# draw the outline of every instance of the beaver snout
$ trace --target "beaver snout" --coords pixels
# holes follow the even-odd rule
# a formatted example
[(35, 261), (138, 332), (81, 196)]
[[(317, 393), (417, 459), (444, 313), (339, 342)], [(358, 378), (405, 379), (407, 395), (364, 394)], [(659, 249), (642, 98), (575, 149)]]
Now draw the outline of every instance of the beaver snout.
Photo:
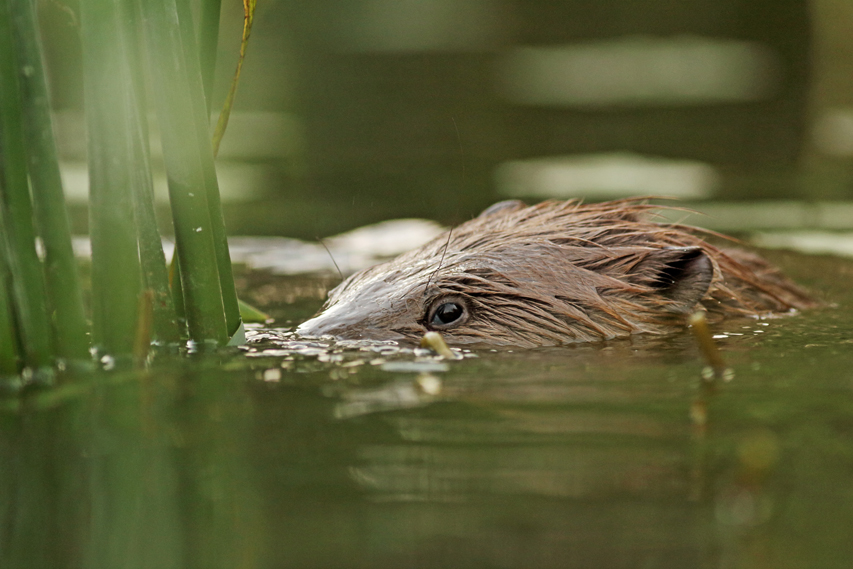
[(354, 340), (370, 339), (383, 341), (388, 340), (399, 341), (407, 339), (407, 335), (394, 329), (395, 317), (400, 311), (393, 303), (379, 302), (385, 295), (378, 291), (373, 291), (356, 302), (342, 302), (329, 306), (318, 315), (297, 327), (296, 331), (300, 336), (311, 337), (332, 336), (339, 339)]
[(386, 328), (374, 328), (352, 316), (343, 315), (333, 312), (325, 312), (298, 326), (296, 331), (300, 336), (314, 338), (325, 336), (332, 336), (338, 339), (349, 340), (360, 340), (367, 339), (384, 341), (388, 340), (399, 341), (407, 339), (404, 335)]

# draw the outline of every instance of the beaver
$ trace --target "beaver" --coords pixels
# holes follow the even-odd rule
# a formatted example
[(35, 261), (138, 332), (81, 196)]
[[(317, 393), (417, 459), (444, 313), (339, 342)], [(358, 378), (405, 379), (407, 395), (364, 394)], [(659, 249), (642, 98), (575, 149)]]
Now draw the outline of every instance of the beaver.
[(533, 347), (608, 340), (642, 333), (662, 335), (686, 324), (686, 316), (701, 307), (712, 319), (735, 315), (761, 316), (814, 306), (810, 296), (759, 256), (742, 250), (716, 247), (701, 237), (713, 233), (687, 226), (656, 221), (653, 210), (661, 209), (641, 197), (587, 205), (578, 200), (546, 201), (529, 207), (516, 199), (495, 204), (475, 218), (386, 263), (355, 273), (331, 291), (319, 314), (296, 328), (299, 335), (313, 337), (328, 335), (343, 339), (416, 341), (427, 331), (440, 331), (448, 344)]

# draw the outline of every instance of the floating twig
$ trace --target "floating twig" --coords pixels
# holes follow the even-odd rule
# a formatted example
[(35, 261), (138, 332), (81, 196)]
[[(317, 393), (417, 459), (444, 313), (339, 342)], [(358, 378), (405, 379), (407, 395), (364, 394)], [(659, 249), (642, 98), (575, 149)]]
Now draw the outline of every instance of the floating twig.
[(432, 331), (425, 333), (420, 342), (420, 347), (431, 349), (441, 356), (448, 359), (458, 359), (458, 356), (450, 350), (443, 338), (438, 332)]

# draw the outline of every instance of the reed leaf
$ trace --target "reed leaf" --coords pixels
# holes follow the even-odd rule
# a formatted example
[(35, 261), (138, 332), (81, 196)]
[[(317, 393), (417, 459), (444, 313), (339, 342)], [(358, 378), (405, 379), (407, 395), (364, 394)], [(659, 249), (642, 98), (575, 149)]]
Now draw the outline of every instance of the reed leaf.
[(202, 170), (210, 220), (220, 284), (221, 296), (224, 312), (227, 336), (229, 340), (235, 337), (242, 337), (241, 320), (221, 204), (221, 200), (214, 162), (215, 152), (211, 146), (209, 134), (209, 115), (204, 97), (200, 66), (195, 45), (195, 31), (192, 24), (192, 14), (188, 0), (175, 0), (176, 9), (186, 64), (186, 79), (195, 119), (197, 142), (200, 151)]
[(10, 292), (8, 288), (9, 278), (7, 261), (4, 247), (0, 247), (0, 376), (15, 375), (18, 371), (18, 336), (13, 317)]
[(9, 0), (11, 11), (18, 66), (23, 72), (18, 76), (23, 115), (23, 123), (36, 227), (44, 248), (44, 270), (48, 304), (53, 316), (56, 352), (59, 357), (81, 360), (89, 358), (87, 329), (76, 262), (73, 252), (52, 124), (47, 86), (42, 60), (42, 51), (33, 0)]
[(201, 0), (199, 9), (200, 13), (198, 31), (199, 59), (207, 113), (210, 114), (212, 102), (212, 93), (214, 82), (217, 57), (221, 6), (221, 0)]
[(181, 281), (180, 271), (177, 265), (178, 263), (177, 246), (175, 246), (171, 260), (168, 269), (168, 278), (176, 313), (179, 320), (186, 324), (186, 310), (184, 304), (183, 287)]
[(238, 63), (233, 77), (222, 109), (218, 118), (213, 137), (214, 156), (218, 155), (220, 145), (229, 121), (230, 116), (245, 57), (247, 47), (253, 23), (256, 0), (243, 0), (244, 12), (244, 21)]
[(151, 176), (149, 151), (150, 145), (147, 128), (145, 92), (143, 77), (143, 58), (140, 52), (141, 42), (139, 21), (141, 17), (138, 2), (132, 2), (125, 18), (127, 25), (124, 30), (127, 37), (128, 53), (128, 68), (131, 78), (134, 97), (128, 101), (128, 111), (133, 113), (131, 125), (131, 141), (134, 145), (134, 159), (138, 162), (133, 169), (136, 175), (132, 188), (135, 218), (144, 290), (150, 290), (152, 297), (152, 324), (151, 336), (153, 340), (168, 343), (175, 343), (181, 339), (181, 335), (169, 281), (169, 276), (155, 212), (153, 183)]
[(82, 0), (81, 5), (81, 24), (84, 65), (85, 106), (89, 138), (90, 216), (91, 221), (93, 316), (95, 340), (110, 353), (128, 355), (132, 353), (137, 310), (137, 299), (141, 289), (141, 275), (134, 213), (132, 187), (148, 177), (147, 166), (142, 160), (133, 81), (128, 68), (131, 51), (120, 0)]
[[(190, 338), (196, 341), (213, 340), (220, 344), (227, 342), (231, 329), (226, 324), (223, 294), (224, 268), (230, 273), (230, 260), (220, 266), (217, 255), (219, 231), (214, 231), (208, 197), (218, 193), (212, 150), (207, 134), (206, 107), (193, 29), (188, 6), (174, 0), (142, 0), (146, 43), (169, 183), (170, 200), (172, 205), (178, 260)], [(230, 286), (233, 291), (233, 277), (229, 274)], [(236, 307), (236, 292), (232, 301)], [(221, 224), (221, 211), (217, 217)]]
[(18, 82), (18, 70), (12, 38), (12, 25), (9, 2), (0, 0), (0, 220), (2, 224), (2, 245), (5, 249), (12, 282), (11, 292), (26, 365), (37, 367), (51, 365), (53, 356), (52, 335), (47, 311), (42, 268), (35, 247), (36, 239), (26, 165), (26, 157)]
[(238, 303), (243, 321), (249, 323), (265, 323), (271, 319), (270, 315), (251, 305), (243, 301), (238, 299)]

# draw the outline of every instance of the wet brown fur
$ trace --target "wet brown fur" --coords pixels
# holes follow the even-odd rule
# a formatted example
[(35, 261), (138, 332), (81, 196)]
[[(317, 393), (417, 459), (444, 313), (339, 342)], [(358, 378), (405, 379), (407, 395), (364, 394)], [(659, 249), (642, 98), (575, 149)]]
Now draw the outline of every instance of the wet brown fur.
[[(809, 296), (757, 255), (736, 249), (718, 248), (701, 239), (704, 231), (680, 225), (655, 222), (653, 210), (660, 209), (638, 198), (586, 205), (578, 201), (549, 201), (528, 207), (516, 201), (467, 222), (392, 261), (356, 273), (331, 292), (323, 311), (298, 329), (304, 335), (329, 334), (345, 338), (416, 340), (431, 328), (426, 315), (433, 303), (448, 298), (463, 298), (470, 310), (470, 318), (462, 326), (440, 331), (450, 344), (482, 344), (527, 347), (605, 340), (640, 333), (663, 334), (684, 323), (686, 314), (701, 305), (712, 316), (770, 314), (813, 306)], [(706, 279), (687, 277), (683, 283), (668, 289), (669, 259), (686, 248), (700, 248), (706, 257)], [(703, 257), (698, 250), (688, 249), (693, 255)]]

